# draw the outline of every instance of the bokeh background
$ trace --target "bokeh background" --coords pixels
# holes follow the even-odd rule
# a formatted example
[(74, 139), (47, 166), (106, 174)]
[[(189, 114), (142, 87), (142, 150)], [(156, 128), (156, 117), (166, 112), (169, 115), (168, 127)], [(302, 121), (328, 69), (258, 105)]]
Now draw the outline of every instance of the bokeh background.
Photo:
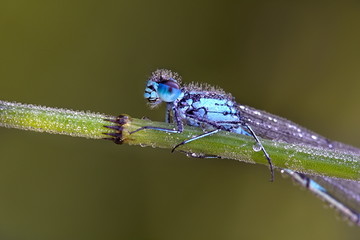
[[(360, 100), (360, 3), (356, 1), (349, 2), (259, 1), (87, 1), (82, 0), (44, 1), (1, 0), (0, 5), (0, 98), (4, 100), (114, 114), (126, 113), (136, 117), (146, 116), (154, 120), (163, 121), (164, 107), (153, 111), (148, 109), (142, 96), (146, 79), (156, 68), (169, 68), (179, 72), (185, 82), (204, 82), (220, 86), (233, 94), (239, 102), (288, 118), (328, 137), (360, 147), (360, 113), (358, 105)], [(275, 183), (268, 183), (269, 171), (267, 167), (247, 164), (230, 160), (208, 159), (192, 159), (178, 153), (172, 154), (167, 150), (116, 145), (106, 141), (98, 141), (0, 128), (0, 239), (150, 239), (359, 239), (360, 230), (337, 218), (333, 210), (325, 209), (322, 201), (277, 174)]]

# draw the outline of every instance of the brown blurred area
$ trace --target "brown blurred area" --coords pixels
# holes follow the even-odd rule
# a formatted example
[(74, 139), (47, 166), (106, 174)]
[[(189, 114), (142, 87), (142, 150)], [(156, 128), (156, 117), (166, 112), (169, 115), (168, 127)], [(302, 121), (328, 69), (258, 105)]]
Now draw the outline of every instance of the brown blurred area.
[[(345, 3), (340, 1), (306, 3), (302, 1), (110, 1), (17, 1), (3, 0), (0, 4), (0, 99), (5, 100), (113, 114), (126, 113), (135, 117), (145, 116), (161, 122), (164, 118), (164, 108), (153, 110), (148, 109), (142, 96), (146, 79), (156, 68), (169, 68), (182, 74), (184, 82), (204, 82), (222, 87), (236, 97), (237, 101), (290, 119), (330, 138), (360, 147), (360, 111), (358, 107), (360, 83), (360, 3), (355, 1)], [(0, 239), (149, 239), (330, 239), (358, 239), (360, 231), (337, 218), (333, 210), (325, 209), (321, 201), (277, 174), (275, 183), (268, 183), (269, 170), (265, 167), (218, 159), (191, 159), (179, 153), (172, 154), (167, 150), (116, 145), (105, 141), (98, 141), (0, 128)]]

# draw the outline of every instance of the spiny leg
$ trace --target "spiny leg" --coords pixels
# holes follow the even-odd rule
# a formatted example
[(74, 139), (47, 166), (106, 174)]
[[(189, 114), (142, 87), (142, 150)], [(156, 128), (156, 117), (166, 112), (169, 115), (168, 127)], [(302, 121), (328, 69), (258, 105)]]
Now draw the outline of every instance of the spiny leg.
[(170, 123), (171, 121), (171, 112), (172, 108), (171, 104), (167, 104), (166, 106), (165, 117), (165, 121), (166, 123)]
[(216, 129), (196, 136), (182, 142), (176, 145), (172, 150), (173, 153), (177, 147), (178, 148), (180, 146), (193, 141), (196, 140), (197, 140), (204, 137), (212, 135), (222, 130), (219, 129)]
[(255, 140), (259, 145), (265, 156), (269, 164), (270, 169), (271, 173), (271, 177), (270, 181), (273, 182), (274, 180), (274, 172), (273, 165), (271, 159), (269, 155), (265, 149), (255, 133), (250, 126), (245, 123), (242, 125), (245, 126), (249, 131)]
[[(178, 116), (177, 110), (172, 106), (173, 114), (175, 116), (173, 116), (177, 129), (171, 129), (158, 127), (150, 126), (144, 126), (137, 129), (129, 133), (132, 134), (142, 130), (149, 129), (166, 132), (169, 133), (182, 133), (183, 131), (183, 124), (181, 120)], [(171, 110), (167, 109), (167, 113), (166, 118), (170, 118), (170, 111)]]
[(150, 126), (146, 126), (139, 128), (129, 133), (132, 134), (142, 130), (149, 129), (161, 131), (169, 133), (181, 133), (182, 131), (174, 129), (163, 128)]

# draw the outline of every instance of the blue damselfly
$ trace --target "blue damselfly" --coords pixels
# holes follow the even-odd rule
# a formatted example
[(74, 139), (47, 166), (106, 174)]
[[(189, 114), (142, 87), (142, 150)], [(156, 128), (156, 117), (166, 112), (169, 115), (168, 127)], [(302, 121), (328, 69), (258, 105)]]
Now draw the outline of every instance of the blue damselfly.
[[(360, 155), (360, 149), (338, 142), (330, 140), (292, 122), (281, 117), (243, 105), (236, 103), (233, 97), (220, 89), (209, 86), (206, 84), (195, 84), (181, 85), (181, 79), (177, 74), (165, 69), (161, 69), (154, 72), (147, 82), (144, 96), (153, 108), (162, 102), (165, 102), (167, 106), (165, 121), (169, 122), (173, 121), (175, 125), (175, 129), (159, 128), (150, 126), (146, 126), (136, 130), (130, 134), (133, 134), (144, 129), (150, 129), (172, 133), (182, 133), (184, 124), (201, 127), (204, 129), (204, 133), (198, 136), (193, 137), (175, 146), (174, 149), (182, 145), (216, 133), (220, 131), (225, 131), (252, 136), (259, 148), (263, 153), (268, 162), (273, 176), (273, 168), (271, 159), (262, 145), (261, 141), (258, 137), (266, 139), (294, 144), (305, 144), (330, 150), (334, 150), (345, 151)], [(287, 169), (281, 169), (282, 172), (290, 176), (297, 182), (308, 189), (335, 208), (352, 222), (357, 225), (360, 225), (360, 182), (320, 176), (314, 176), (300, 173)]]

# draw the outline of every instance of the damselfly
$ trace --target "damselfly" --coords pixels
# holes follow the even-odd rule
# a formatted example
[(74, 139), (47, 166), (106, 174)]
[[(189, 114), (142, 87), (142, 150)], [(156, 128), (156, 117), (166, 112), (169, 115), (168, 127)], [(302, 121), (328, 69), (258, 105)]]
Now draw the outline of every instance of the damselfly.
[[(159, 128), (150, 126), (146, 126), (138, 129), (131, 133), (132, 134), (144, 129), (150, 129), (162, 131), (170, 133), (182, 133), (184, 124), (201, 127), (204, 129), (204, 133), (198, 136), (193, 137), (175, 146), (174, 149), (182, 145), (216, 133), (220, 131), (225, 131), (252, 136), (264, 154), (269, 164), (273, 177), (273, 169), (270, 157), (266, 152), (257, 136), (267, 139), (289, 143), (300, 144), (304, 144), (329, 149), (351, 152), (355, 154), (360, 154), (360, 149), (338, 142), (332, 141), (292, 122), (283, 118), (246, 106), (236, 103), (231, 95), (226, 93), (222, 90), (203, 84), (190, 84), (181, 86), (181, 79), (177, 74), (165, 69), (161, 69), (154, 72), (147, 82), (144, 96), (149, 102), (150, 106), (154, 107), (164, 101), (167, 106), (165, 122), (173, 121), (175, 125), (174, 129)], [(354, 224), (360, 225), (360, 182), (329, 178), (331, 177), (310, 176), (287, 169), (280, 170), (291, 177), (297, 182), (317, 195), (322, 199), (338, 210)]]

